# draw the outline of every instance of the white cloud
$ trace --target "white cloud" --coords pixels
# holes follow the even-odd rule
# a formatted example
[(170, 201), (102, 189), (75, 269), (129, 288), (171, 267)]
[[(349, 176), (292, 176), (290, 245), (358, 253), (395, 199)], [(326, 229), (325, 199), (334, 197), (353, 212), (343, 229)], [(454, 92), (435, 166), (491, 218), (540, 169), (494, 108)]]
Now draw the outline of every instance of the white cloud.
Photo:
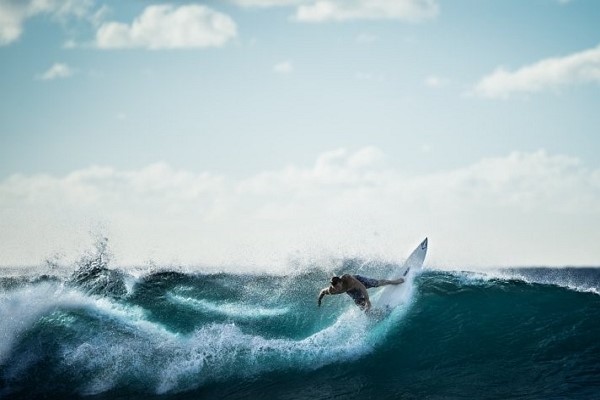
[(292, 73), (294, 69), (293, 65), (291, 61), (284, 61), (274, 65), (273, 70), (275, 73), (282, 74), (288, 74)]
[(154, 5), (148, 7), (130, 24), (115, 22), (105, 22), (99, 28), (96, 35), (97, 47), (105, 49), (132, 48), (163, 49), (176, 48), (191, 48), (220, 47), (237, 35), (236, 23), (228, 16), (201, 5), (186, 5), (177, 7), (170, 5)]
[(450, 83), (449, 82), (448, 80), (442, 77), (435, 75), (431, 75), (424, 79), (425, 86), (435, 89), (441, 88), (446, 86)]
[(51, 66), (48, 70), (43, 73), (36, 76), (37, 79), (43, 80), (47, 80), (62, 79), (67, 78), (71, 76), (75, 73), (75, 70), (66, 64), (62, 63), (56, 63)]
[[(294, 16), (294, 20), (305, 22), (346, 21), (353, 20), (365, 20), (390, 19), (417, 22), (436, 17), (440, 11), (436, 0), (229, 0), (232, 2), (243, 7), (260, 7), (264, 8), (271, 7), (297, 6)], [(367, 42), (373, 41), (373, 37), (368, 37)]]
[(240, 179), (212, 174), (178, 170), (162, 162), (135, 170), (120, 170), (104, 167), (91, 167), (59, 177), (46, 175), (15, 175), (0, 182), (0, 251), (2, 264), (37, 263), (56, 252), (69, 253), (74, 260), (89, 228), (99, 221), (107, 227), (117, 262), (124, 264), (138, 264), (146, 261), (236, 265), (269, 264), (284, 266), (286, 257), (295, 252), (311, 257), (320, 255), (377, 257), (399, 259), (426, 234), (431, 240), (430, 264), (461, 267), (472, 265), (575, 264), (597, 265), (600, 260), (600, 230), (600, 170), (591, 170), (576, 158), (539, 151), (532, 153), (515, 152), (503, 157), (490, 158), (453, 170), (424, 174), (412, 174), (392, 167), (381, 149), (369, 147), (353, 152), (341, 149), (322, 153), (310, 167), (293, 165)]
[(436, 17), (439, 12), (439, 6), (435, 0), (319, 0), (306, 5), (301, 5), (297, 8), (295, 19), (299, 21), (308, 22), (342, 21), (357, 20), (391, 19), (417, 22)]
[(229, 0), (232, 2), (240, 6), (245, 7), (261, 7), (265, 8), (270, 7), (278, 7), (294, 5), (305, 3), (311, 0)]
[(370, 44), (376, 42), (378, 38), (376, 35), (368, 33), (360, 33), (356, 38), (356, 42), (359, 44)]
[(93, 0), (26, 0), (12, 1), (2, 0), (0, 3), (0, 45), (7, 45), (19, 39), (23, 32), (23, 25), (26, 20), (41, 14), (47, 14), (59, 19), (65, 19), (71, 17), (83, 18), (88, 16), (93, 5)]
[(564, 57), (548, 58), (520, 68), (515, 71), (509, 71), (502, 67), (497, 68), (494, 72), (480, 80), (473, 89), (474, 94), (484, 97), (493, 98), (507, 98), (516, 93), (531, 93), (554, 89), (582, 83), (600, 83), (600, 46), (594, 48), (569, 55)]

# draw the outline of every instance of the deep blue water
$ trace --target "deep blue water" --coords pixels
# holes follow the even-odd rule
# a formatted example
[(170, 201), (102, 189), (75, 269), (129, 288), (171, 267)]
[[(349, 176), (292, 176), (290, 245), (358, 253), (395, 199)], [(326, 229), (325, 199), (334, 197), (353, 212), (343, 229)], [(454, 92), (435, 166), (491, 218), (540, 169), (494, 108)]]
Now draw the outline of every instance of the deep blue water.
[[(285, 275), (185, 273), (164, 269), (134, 277), (100, 263), (84, 265), (69, 276), (43, 275), (43, 269), (33, 269), (26, 273), (0, 275), (0, 398), (158, 398), (163, 399), (268, 398), (289, 399), (370, 398), (433, 399), (461, 398), (590, 399), (600, 397), (600, 268), (506, 269), (485, 273), (426, 270), (416, 277), (410, 301), (382, 319), (371, 318), (358, 310), (347, 295), (325, 297), (322, 308), (316, 306), (317, 293), (326, 285), (330, 274), (317, 266)], [(336, 272), (354, 272), (359, 265), (361, 274), (376, 277), (391, 265), (373, 262), (364, 264), (347, 259)]]

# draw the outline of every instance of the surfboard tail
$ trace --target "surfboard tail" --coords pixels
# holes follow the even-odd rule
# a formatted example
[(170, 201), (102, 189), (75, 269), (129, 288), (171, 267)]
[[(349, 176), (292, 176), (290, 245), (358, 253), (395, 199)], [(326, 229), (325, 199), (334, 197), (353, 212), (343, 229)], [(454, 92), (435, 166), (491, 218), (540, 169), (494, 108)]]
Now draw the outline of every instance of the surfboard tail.
[(395, 279), (399, 276), (404, 277), (406, 283), (399, 285), (393, 285), (387, 286), (380, 291), (373, 304), (378, 307), (384, 307), (388, 306), (393, 308), (405, 301), (410, 292), (410, 286), (412, 286), (412, 280), (415, 274), (422, 268), (428, 247), (428, 238), (426, 237), (413, 251), (406, 260), (403, 265), (389, 272), (388, 279)]

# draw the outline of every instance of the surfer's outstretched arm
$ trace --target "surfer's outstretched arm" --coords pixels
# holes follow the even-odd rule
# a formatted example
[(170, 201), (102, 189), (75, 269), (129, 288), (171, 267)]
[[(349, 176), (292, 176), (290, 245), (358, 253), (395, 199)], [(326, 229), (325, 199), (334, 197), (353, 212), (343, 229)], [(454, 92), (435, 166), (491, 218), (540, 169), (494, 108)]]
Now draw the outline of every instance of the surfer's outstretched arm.
[(320, 308), (322, 299), (325, 295), (330, 294), (329, 289), (330, 288), (326, 288), (322, 290), (321, 291), (318, 298), (318, 305)]

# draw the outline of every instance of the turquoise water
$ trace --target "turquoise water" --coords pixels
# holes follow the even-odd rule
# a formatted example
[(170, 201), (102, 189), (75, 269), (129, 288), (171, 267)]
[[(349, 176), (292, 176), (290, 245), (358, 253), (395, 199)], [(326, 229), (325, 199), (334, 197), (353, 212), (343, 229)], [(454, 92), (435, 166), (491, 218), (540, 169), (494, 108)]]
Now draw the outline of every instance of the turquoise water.
[[(504, 398), (597, 398), (600, 394), (600, 269), (505, 269), (485, 273), (426, 270), (416, 277), (410, 301), (383, 318), (374, 319), (359, 311), (348, 296), (327, 296), (319, 309), (316, 304), (317, 293), (329, 280), (329, 272), (315, 265), (287, 275), (185, 273), (167, 268), (133, 276), (98, 263), (81, 266), (69, 276), (41, 275), (38, 269), (0, 277), (0, 398), (159, 398), (163, 399), (266, 398), (297, 399), (354, 398)], [(392, 264), (348, 260), (339, 264), (338, 273), (359, 271), (363, 275), (378, 277)]]

